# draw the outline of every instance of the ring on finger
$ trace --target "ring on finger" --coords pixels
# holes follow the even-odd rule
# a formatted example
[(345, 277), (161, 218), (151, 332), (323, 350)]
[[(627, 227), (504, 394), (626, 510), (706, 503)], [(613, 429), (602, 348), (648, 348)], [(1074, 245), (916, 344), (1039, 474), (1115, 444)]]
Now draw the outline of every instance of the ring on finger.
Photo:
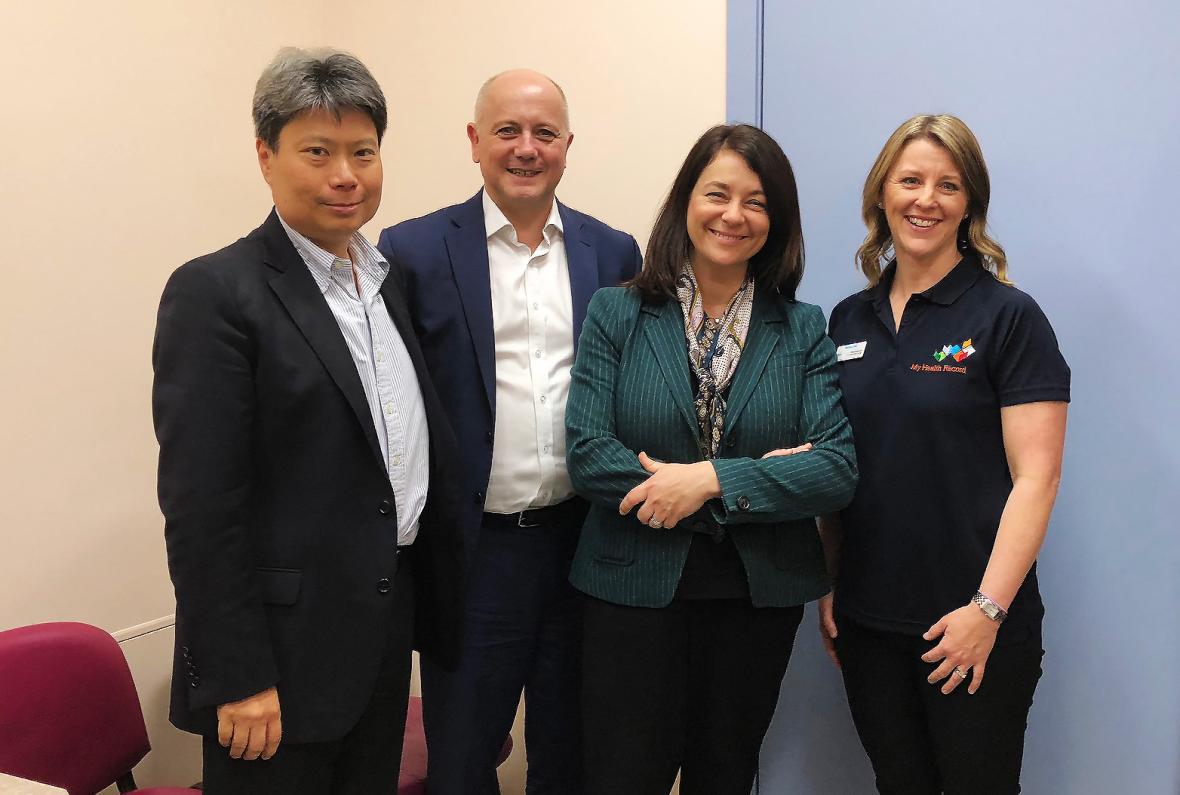
[(960, 667), (956, 666), (954, 669), (954, 673), (958, 675), (961, 679), (965, 680), (969, 675)]
[(651, 528), (658, 529), (662, 529), (663, 525), (662, 521), (658, 519), (652, 518), (648, 523)]

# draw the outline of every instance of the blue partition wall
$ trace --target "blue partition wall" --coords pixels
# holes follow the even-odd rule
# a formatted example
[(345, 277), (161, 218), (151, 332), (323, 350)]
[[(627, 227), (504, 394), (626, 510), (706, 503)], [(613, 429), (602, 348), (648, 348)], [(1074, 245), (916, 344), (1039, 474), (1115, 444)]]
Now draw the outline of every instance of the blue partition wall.
[[(1180, 221), (1180, 4), (1163, 0), (954, 3), (914, 0), (905, 4), (855, 0), (839, 3), (729, 1), (729, 117), (761, 124), (781, 142), (797, 170), (803, 213), (808, 269), (799, 295), (829, 311), (840, 298), (864, 286), (851, 258), (864, 233), (857, 213), (863, 178), (887, 136), (905, 118), (919, 112), (952, 112), (966, 120), (981, 140), (992, 176), (991, 229), (1009, 253), (1012, 277), (1047, 311), (1074, 373), (1063, 485), (1039, 567), (1045, 603), (1045, 671), (1032, 712), (1025, 755), (1024, 791), (1036, 795), (1175, 795), (1180, 792), (1180, 527), (1175, 513), (1180, 479), (1180, 432), (1171, 414), (1180, 399), (1180, 285), (1177, 232)], [(821, 654), (812, 610), (803, 626), (773, 726), (763, 748), (759, 792), (834, 795), (873, 792), (872, 776), (852, 728), (837, 673)]]

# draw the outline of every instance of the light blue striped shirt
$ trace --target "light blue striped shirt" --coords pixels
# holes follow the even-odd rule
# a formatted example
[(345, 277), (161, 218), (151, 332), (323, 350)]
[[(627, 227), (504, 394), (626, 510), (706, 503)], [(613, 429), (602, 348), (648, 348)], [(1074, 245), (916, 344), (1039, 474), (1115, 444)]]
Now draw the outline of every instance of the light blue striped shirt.
[(395, 499), (397, 514), (399, 547), (413, 543), (429, 486), (429, 434), (423, 401), (414, 366), (379, 291), (390, 267), (383, 257), (359, 232), (353, 235), (349, 245), (350, 261), (329, 253), (287, 225), (280, 216), (280, 221), (321, 291), (338, 324), (357, 369), (365, 393)]

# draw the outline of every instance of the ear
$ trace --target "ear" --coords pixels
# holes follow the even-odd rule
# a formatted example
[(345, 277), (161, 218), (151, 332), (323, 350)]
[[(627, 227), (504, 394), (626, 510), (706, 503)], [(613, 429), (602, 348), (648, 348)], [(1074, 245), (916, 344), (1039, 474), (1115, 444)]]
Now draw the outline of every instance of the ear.
[(474, 122), (469, 122), (466, 127), (466, 131), (472, 150), (472, 160), (475, 164), (480, 162), (477, 150), (477, 146), (479, 142), (479, 135), (476, 126)]
[(571, 147), (574, 140), (574, 136), (573, 132), (569, 132), (566, 139), (566, 147), (567, 151)]
[(256, 149), (259, 166), (263, 176), (268, 185), (271, 184), (271, 172), (273, 152), (262, 138), (256, 138)]

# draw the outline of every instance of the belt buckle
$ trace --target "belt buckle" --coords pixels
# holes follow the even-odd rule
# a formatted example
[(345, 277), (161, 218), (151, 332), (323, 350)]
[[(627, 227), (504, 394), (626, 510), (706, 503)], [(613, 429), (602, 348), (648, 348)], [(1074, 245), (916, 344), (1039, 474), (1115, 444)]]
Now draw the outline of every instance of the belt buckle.
[(519, 512), (517, 518), (517, 526), (520, 528), (531, 528), (540, 526), (540, 522), (525, 523), (525, 516), (530, 512), (527, 508), (526, 510)]

